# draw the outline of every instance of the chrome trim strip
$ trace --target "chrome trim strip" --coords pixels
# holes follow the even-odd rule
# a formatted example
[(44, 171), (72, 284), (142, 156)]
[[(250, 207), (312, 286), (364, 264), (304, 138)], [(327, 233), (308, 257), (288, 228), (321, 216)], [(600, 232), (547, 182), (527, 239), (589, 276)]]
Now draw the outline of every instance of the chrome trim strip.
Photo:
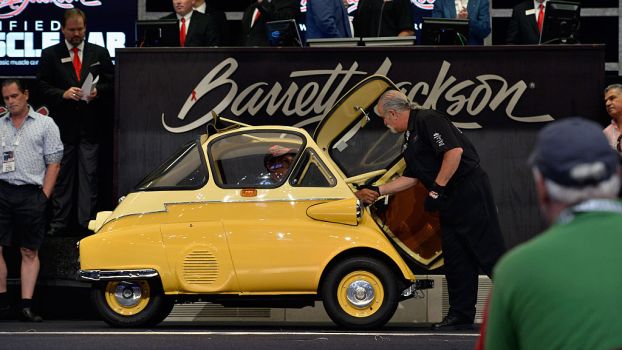
[[(290, 199), (259, 200), (248, 201), (250, 200), (234, 200), (225, 202), (220, 200), (206, 201), (194, 201), (178, 202), (164, 203), (165, 210), (157, 210), (149, 212), (140, 212), (127, 214), (116, 217), (105, 222), (100, 228), (112, 222), (116, 221), (120, 219), (129, 217), (134, 216), (138, 216), (151, 214), (164, 213), (168, 212), (168, 206), (173, 205), (200, 204), (204, 204), (219, 203), (223, 204), (228, 203), (253, 203), (276, 202), (290, 202), (295, 201), (299, 202), (310, 201), (333, 201), (345, 199), (347, 198), (316, 197), (318, 198)], [(114, 210), (112, 213), (114, 214)]]
[(142, 269), (138, 270), (79, 270), (77, 274), (77, 279), (84, 281), (120, 280), (125, 279), (135, 279), (150, 278), (159, 276), (158, 272), (153, 269)]

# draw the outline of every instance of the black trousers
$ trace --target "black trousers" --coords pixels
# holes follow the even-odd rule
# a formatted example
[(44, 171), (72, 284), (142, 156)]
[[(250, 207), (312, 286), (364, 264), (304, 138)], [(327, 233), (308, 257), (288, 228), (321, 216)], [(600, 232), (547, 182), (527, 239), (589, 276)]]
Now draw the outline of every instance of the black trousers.
[(89, 222), (95, 214), (98, 190), (97, 181), (97, 169), (99, 144), (82, 140), (76, 143), (64, 143), (64, 152), (61, 167), (52, 198), (52, 204), (53, 216), (50, 225), (53, 230), (66, 230), (71, 228), (70, 218), (75, 206), (78, 224), (83, 227), (88, 227)]
[(476, 310), (479, 269), (492, 278), (492, 272), (495, 264), (505, 251), (505, 247), (501, 231), (496, 208), (492, 194), (492, 190), (488, 176), (482, 169), (476, 168), (469, 175), (453, 188), (449, 195), (450, 197), (446, 207), (440, 212), (440, 220), (442, 236), (442, 243), (450, 306), (449, 314), (474, 319)]

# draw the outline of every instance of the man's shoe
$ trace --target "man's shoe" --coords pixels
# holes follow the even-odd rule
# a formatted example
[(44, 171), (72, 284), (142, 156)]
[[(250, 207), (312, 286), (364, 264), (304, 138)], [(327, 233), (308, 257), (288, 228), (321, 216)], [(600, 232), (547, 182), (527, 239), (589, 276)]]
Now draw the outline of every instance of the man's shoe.
[(36, 314), (32, 311), (30, 307), (26, 307), (21, 310), (19, 317), (21, 321), (28, 322), (41, 322), (43, 321), (42, 317)]
[(473, 321), (464, 317), (456, 316), (452, 315), (448, 315), (439, 323), (433, 324), (432, 327), (433, 330), (458, 330), (473, 329)]

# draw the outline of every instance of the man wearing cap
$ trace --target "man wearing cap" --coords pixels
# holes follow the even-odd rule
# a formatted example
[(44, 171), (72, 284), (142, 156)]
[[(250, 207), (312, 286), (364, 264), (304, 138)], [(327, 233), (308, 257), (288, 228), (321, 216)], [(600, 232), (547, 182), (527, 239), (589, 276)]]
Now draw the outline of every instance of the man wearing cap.
[(384, 119), (384, 124), (394, 133), (405, 132), (405, 141), (403, 154), (407, 167), (402, 176), (378, 187), (365, 188), (356, 192), (357, 197), (366, 203), (372, 202), (380, 195), (392, 194), (414, 186), (419, 180), (429, 191), (423, 206), (428, 211), (439, 212), (442, 237), (445, 275), (447, 280), (450, 306), (448, 313), (441, 322), (433, 325), (434, 330), (446, 330), (471, 328), (475, 317), (477, 297), (479, 269), (491, 278), (493, 267), (505, 250), (488, 175), (479, 165), (479, 157), (473, 145), (447, 117), (437, 111), (424, 109), (410, 102), (401, 91), (389, 90), (380, 97), (378, 104), (378, 115)]
[(539, 133), (533, 154), (530, 159), (539, 203), (543, 216), (551, 225), (545, 232), (512, 250), (500, 260), (494, 272), (495, 282), (491, 297), (484, 349), (622, 349), (622, 300), (619, 295), (622, 288), (622, 205), (615, 198), (620, 186), (620, 173), (618, 157), (608, 144), (598, 124), (581, 118), (568, 118), (548, 125)]

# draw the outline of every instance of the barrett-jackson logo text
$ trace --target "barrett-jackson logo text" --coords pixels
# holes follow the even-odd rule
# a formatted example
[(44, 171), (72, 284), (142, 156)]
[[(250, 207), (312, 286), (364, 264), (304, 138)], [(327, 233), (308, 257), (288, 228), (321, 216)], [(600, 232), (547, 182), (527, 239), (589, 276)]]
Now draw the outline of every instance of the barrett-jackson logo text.
[[(308, 117), (294, 125), (300, 127), (317, 122), (325, 115), (343, 93), (345, 88), (352, 77), (356, 76), (362, 78), (370, 73), (357, 70), (359, 65), (355, 61), (349, 69), (344, 69), (340, 63), (332, 70), (313, 70), (295, 71), (290, 73), (291, 83), (286, 87), (277, 81), (271, 86), (265, 82), (257, 82), (241, 89), (232, 77), (238, 68), (238, 62), (233, 58), (227, 58), (208, 73), (188, 96), (177, 117), (183, 121), (196, 102), (218, 88), (224, 87), (229, 88), (226, 96), (211, 110), (198, 119), (183, 126), (173, 127), (167, 124), (163, 112), (162, 124), (167, 131), (174, 133), (183, 133), (204, 125), (212, 119), (212, 111), (218, 114), (225, 112), (238, 116), (247, 113), (254, 115), (261, 111), (271, 116), (277, 113), (286, 116)], [(453, 75), (448, 75), (452, 63), (444, 61), (432, 86), (426, 82), (400, 82), (395, 84), (413, 101), (419, 101), (425, 96), (424, 108), (436, 108), (437, 103), (441, 98), (450, 103), (445, 112), (453, 117), (464, 110), (471, 116), (476, 116), (487, 107), (494, 111), (505, 102), (505, 113), (507, 117), (518, 122), (546, 122), (554, 120), (549, 114), (520, 117), (514, 115), (514, 109), (527, 88), (527, 84), (521, 80), (510, 86), (506, 80), (498, 75), (490, 74), (479, 75), (473, 80), (458, 81)], [(300, 86), (294, 81), (302, 77), (327, 77), (323, 85), (317, 81), (312, 81)], [(391, 67), (391, 60), (387, 58), (374, 74), (387, 75)], [(482, 128), (477, 122), (453, 123), (460, 128), (471, 129)]]

